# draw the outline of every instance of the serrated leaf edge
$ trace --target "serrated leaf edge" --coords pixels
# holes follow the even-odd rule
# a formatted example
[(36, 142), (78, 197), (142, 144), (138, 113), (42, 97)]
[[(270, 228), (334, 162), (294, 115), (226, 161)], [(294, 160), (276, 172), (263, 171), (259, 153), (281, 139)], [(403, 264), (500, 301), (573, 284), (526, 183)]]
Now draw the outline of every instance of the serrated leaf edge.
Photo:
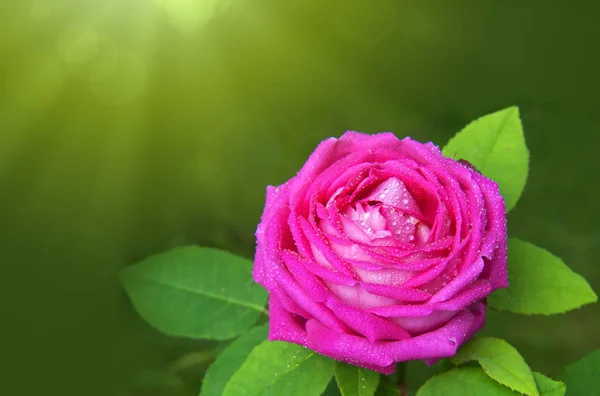
[[(503, 129), (506, 124), (516, 110), (516, 115), (524, 142), (526, 157), (526, 162), (527, 166), (523, 185), (515, 199), (514, 204), (510, 207), (506, 207), (506, 213), (508, 213), (516, 207), (525, 190), (529, 178), (530, 168), (529, 166), (530, 162), (530, 153), (526, 143), (524, 130), (522, 120), (520, 114), (520, 109), (518, 105), (513, 105), (480, 116), (468, 123), (451, 137), (441, 149), (442, 154), (445, 148), (463, 131), (477, 122), (490, 115), (502, 112), (507, 112), (506, 116), (502, 123), (501, 129)], [(486, 167), (489, 156), (489, 152), (486, 158), (486, 162), (481, 166), (476, 168), (479, 172), (483, 173), (485, 167)], [(444, 155), (456, 161), (456, 153), (453, 153), (451, 157), (447, 154)], [(497, 134), (492, 145), (492, 149), (496, 144), (499, 134)]]
[(566, 314), (564, 313), (579, 309), (586, 305), (598, 303), (598, 296), (585, 277), (572, 269), (563, 259), (544, 247), (539, 246), (531, 242), (514, 237), (511, 237), (507, 240), (514, 240), (532, 245), (537, 248), (543, 250), (558, 260), (572, 272), (575, 276), (580, 278), (587, 286), (588, 290), (593, 297), (588, 301), (578, 305), (573, 305), (573, 307), (562, 311), (557, 311), (548, 313), (530, 312), (521, 312), (514, 310), (500, 308), (493, 305), (493, 300), (488, 302), (488, 307), (496, 311), (513, 313), (514, 314), (530, 316), (548, 316)]
[[(427, 383), (431, 380), (437, 376), (439, 376), (452, 371), (460, 370), (462, 368), (459, 364), (453, 368), (440, 373), (435, 374), (431, 377), (423, 384), (419, 388), (416, 393), (416, 396), (419, 396), (419, 392), (424, 385)], [(502, 386), (514, 391), (514, 390), (509, 387), (505, 385), (500, 383), (492, 378), (493, 381), (501, 386)], [(489, 376), (481, 366), (477, 366), (489, 377)], [(521, 394), (523, 394), (517, 391), (516, 391), (517, 393)]]
[[(476, 358), (467, 360), (457, 365), (454, 361), (455, 355), (449, 360), (458, 367), (463, 364), (469, 362), (476, 362), (481, 368), (485, 374), (496, 382), (520, 394), (528, 396), (540, 396), (535, 380), (533, 376), (533, 372), (529, 366), (523, 357), (523, 360), (529, 369), (533, 380), (534, 386), (536, 393), (532, 394), (522, 392), (506, 384), (500, 382), (489, 374), (485, 366)], [(496, 363), (500, 366), (507, 372), (521, 382), (523, 381), (514, 375), (511, 371), (507, 369), (503, 365)], [(504, 340), (500, 338), (496, 337), (481, 337), (484, 338), (499, 340), (505, 342), (509, 345), (516, 350), (517, 349)]]
[[(566, 393), (566, 388), (567, 388), (566, 384), (562, 381), (551, 378), (540, 372), (532, 371), (532, 373), (536, 373), (552, 381), (552, 382), (557, 384), (557, 388), (550, 389), (549, 391), (555, 391), (560, 389), (564, 390), (563, 395)], [(537, 380), (536, 382), (536, 388), (537, 386)], [(534, 381), (535, 379), (535, 374), (534, 376)], [(538, 390), (539, 392), (539, 388), (538, 386)]]
[[(306, 357), (302, 359), (293, 367), (290, 364), (290, 368), (286, 371), (279, 375), (276, 375), (274, 380), (268, 385), (271, 386), (274, 384), (284, 376), (291, 372), (307, 361), (311, 358), (317, 356), (321, 356), (315, 352), (311, 351)], [(225, 395), (230, 382), (235, 376), (244, 366), (248, 361), (248, 359), (240, 366), (239, 370), (236, 370), (223, 390), (223, 394)], [(263, 341), (263, 342), (254, 347), (248, 356), (249, 358), (256, 349), (266, 342), (274, 342), (272, 341)], [(333, 373), (333, 365), (332, 367), (332, 375)], [(282, 340), (278, 342), (283, 342)]]

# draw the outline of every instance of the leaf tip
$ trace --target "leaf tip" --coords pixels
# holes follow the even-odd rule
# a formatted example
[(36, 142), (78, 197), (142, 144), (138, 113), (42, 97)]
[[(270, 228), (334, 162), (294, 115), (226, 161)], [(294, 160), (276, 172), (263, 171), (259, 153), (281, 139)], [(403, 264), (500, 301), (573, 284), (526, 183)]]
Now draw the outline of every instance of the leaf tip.
[(594, 290), (590, 287), (589, 289), (590, 295), (590, 303), (597, 303), (598, 301), (598, 297)]
[(519, 114), (520, 116), (520, 109), (518, 105), (512, 105), (508, 107), (507, 106), (507, 111), (508, 110), (512, 112), (516, 112), (518, 116)]
[(127, 287), (130, 275), (131, 270), (131, 266), (127, 266), (119, 271), (117, 277), (119, 282), (126, 291), (127, 291)]

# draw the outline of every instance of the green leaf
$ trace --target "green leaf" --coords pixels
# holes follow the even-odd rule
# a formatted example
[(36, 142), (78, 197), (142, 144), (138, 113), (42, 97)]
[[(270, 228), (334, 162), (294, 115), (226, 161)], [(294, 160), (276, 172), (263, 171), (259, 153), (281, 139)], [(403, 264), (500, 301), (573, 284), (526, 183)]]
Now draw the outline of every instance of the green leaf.
[(562, 382), (554, 380), (538, 372), (533, 372), (533, 374), (540, 396), (564, 396), (566, 389), (566, 385)]
[(224, 251), (204, 247), (189, 246), (178, 248), (153, 256), (123, 270), (121, 274), (121, 280), (136, 310), (147, 322), (165, 334), (194, 338), (229, 339), (243, 332), (255, 323), (263, 310), (268, 295), (263, 288), (253, 282), (251, 275), (252, 262)]
[(200, 396), (221, 396), (228, 382), (246, 360), (253, 349), (267, 338), (268, 332), (268, 324), (252, 329), (234, 341), (221, 352), (213, 364), (209, 367), (203, 380)]
[(525, 186), (528, 172), (528, 164), (529, 156), (525, 141), (518, 107), (513, 106), (482, 117), (470, 123), (450, 140), (443, 150), (444, 155), (451, 158), (467, 160), (479, 170), (482, 174), (498, 183), (501, 193), (505, 200), (507, 212), (515, 206)]
[(516, 349), (505, 341), (501, 339), (486, 337), (479, 337), (472, 339), (459, 349), (455, 356), (451, 358), (454, 364), (459, 365), (469, 361), (478, 361), (487, 375), (501, 384), (522, 394), (533, 396), (539, 395), (533, 375), (529, 367)]
[(580, 360), (566, 367), (563, 379), (566, 384), (568, 396), (600, 396), (600, 349), (597, 349)]
[(500, 289), (491, 294), (488, 299), (489, 307), (521, 314), (543, 314), (547, 315), (560, 313), (577, 308), (585, 304), (596, 302), (597, 296), (583, 277), (574, 272), (560, 259), (549, 252), (528, 242), (521, 241), (514, 238), (508, 238), (508, 267), (509, 287), (505, 289)]
[(253, 349), (246, 361), (234, 375), (225, 388), (222, 396), (245, 396), (266, 395), (303, 396), (322, 395), (333, 374), (333, 360), (317, 354), (310, 350), (298, 345), (279, 341), (265, 341)]
[(375, 392), (375, 396), (402, 396), (401, 390), (397, 383), (397, 371), (389, 375), (380, 375), (380, 378), (378, 386)]
[(470, 396), (518, 396), (519, 394), (501, 385), (489, 377), (478, 367), (463, 367), (454, 369), (435, 376), (428, 380), (418, 391), (416, 396), (447, 396), (451, 395)]
[(377, 372), (356, 366), (350, 365), (342, 362), (336, 361), (334, 365), (335, 378), (343, 396), (372, 396), (377, 388), (379, 381), (380, 374)]

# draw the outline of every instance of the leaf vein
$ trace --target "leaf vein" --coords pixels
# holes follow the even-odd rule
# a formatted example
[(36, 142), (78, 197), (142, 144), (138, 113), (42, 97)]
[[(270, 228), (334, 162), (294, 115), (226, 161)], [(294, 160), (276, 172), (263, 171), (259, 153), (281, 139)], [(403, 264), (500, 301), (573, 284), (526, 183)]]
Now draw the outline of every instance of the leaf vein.
[(261, 312), (265, 309), (261, 306), (244, 302), (237, 299), (224, 297), (224, 296), (207, 292), (202, 290), (194, 289), (181, 284), (175, 283), (171, 283), (160, 280), (153, 278), (138, 276), (139, 279), (149, 282), (158, 284), (164, 286), (172, 287), (189, 293), (201, 295), (214, 299), (241, 306), (252, 309)]
[(484, 162), (481, 167), (480, 171), (483, 173), (483, 172), (498, 140), (502, 130), (503, 130), (511, 116), (515, 110), (513, 107), (510, 111), (507, 111), (506, 114), (505, 118), (499, 128), (499, 132), (497, 133), (496, 134), (490, 147), (490, 149), (488, 153), (484, 158)]

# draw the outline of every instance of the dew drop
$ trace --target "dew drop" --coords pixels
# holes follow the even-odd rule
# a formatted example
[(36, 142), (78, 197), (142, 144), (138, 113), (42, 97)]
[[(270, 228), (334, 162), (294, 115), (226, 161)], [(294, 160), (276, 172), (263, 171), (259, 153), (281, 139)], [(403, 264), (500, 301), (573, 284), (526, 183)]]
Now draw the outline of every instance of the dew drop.
[(402, 198), (402, 203), (403, 205), (407, 205), (408, 203), (408, 199), (404, 198), (403, 200)]

